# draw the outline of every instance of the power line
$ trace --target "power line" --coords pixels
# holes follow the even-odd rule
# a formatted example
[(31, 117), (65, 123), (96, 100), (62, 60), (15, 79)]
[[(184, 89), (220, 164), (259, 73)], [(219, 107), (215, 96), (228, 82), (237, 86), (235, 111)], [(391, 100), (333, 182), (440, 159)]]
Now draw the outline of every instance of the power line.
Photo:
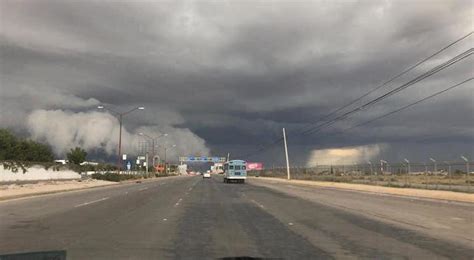
[(356, 108), (320, 125), (308, 130), (300, 135), (305, 135), (312, 134), (318, 132), (324, 128), (332, 125), (338, 121), (342, 120), (346, 118), (350, 115), (358, 112), (365, 109), (370, 106), (375, 104), (386, 98), (406, 89), (411, 86), (447, 68), (468, 57), (474, 53), (474, 48), (471, 48), (466, 51), (449, 60), (438, 66), (424, 73), (412, 80), (372, 100)]
[(474, 79), (474, 77), (471, 77), (450, 87), (440, 91), (426, 97), (404, 106), (400, 108), (372, 119), (343, 130), (336, 134), (340, 134), (355, 128), (372, 123), (373, 122), (389, 116), (396, 113), (418, 104), (435, 97), (449, 91), (466, 83)]
[(277, 144), (282, 142), (283, 141), (283, 137), (277, 139), (271, 143), (266, 145), (267, 146), (262, 146), (258, 149), (257, 150), (241, 156), (238, 156), (244, 159), (250, 157), (263, 151), (266, 150), (271, 147)]
[(306, 130), (303, 129), (313, 125), (330, 117), (334, 115), (340, 111), (354, 104), (374, 92), (390, 83), (404, 75), (439, 54), (461, 41), (471, 36), (474, 32), (472, 31), (467, 34), (456, 40), (450, 43), (434, 53), (420, 61), (398, 74), (376, 87), (352, 101), (342, 106), (330, 113), (324, 116), (317, 121), (313, 123), (309, 124), (301, 129), (303, 131), (299, 134), (303, 134)]

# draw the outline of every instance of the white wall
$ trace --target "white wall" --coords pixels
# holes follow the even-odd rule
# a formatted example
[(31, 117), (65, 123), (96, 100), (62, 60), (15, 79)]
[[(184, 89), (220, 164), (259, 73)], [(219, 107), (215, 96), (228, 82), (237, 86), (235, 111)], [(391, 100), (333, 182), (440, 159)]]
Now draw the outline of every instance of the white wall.
[(27, 173), (23, 173), (21, 168), (15, 173), (8, 169), (4, 169), (4, 167), (0, 165), (0, 182), (23, 181), (46, 180), (74, 179), (80, 179), (81, 175), (71, 170), (53, 171), (51, 167), (49, 170), (44, 169), (44, 167), (40, 166), (33, 166), (27, 169)]

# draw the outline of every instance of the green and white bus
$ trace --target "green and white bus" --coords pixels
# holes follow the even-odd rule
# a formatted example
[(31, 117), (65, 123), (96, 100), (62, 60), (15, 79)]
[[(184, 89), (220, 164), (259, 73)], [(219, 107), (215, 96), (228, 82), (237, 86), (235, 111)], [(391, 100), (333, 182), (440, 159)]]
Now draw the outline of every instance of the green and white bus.
[(242, 160), (232, 160), (225, 163), (223, 169), (224, 167), (224, 182), (226, 183), (233, 182), (244, 183), (246, 179), (247, 175), (246, 168), (246, 162)]

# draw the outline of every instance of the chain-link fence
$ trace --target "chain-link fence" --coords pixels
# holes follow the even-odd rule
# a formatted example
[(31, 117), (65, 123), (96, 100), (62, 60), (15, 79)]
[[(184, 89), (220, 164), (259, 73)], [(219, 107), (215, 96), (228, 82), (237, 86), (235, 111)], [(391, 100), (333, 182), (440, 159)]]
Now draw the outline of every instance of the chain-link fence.
[[(474, 181), (473, 173), (469, 171), (473, 168), (473, 162), (449, 162), (433, 164), (415, 163), (408, 163), (390, 164), (383, 161), (379, 164), (325, 165), (320, 165), (313, 167), (294, 167), (290, 168), (291, 179), (340, 182), (362, 184), (376, 185), (394, 187), (417, 188), (439, 190), (445, 190), (474, 193), (473, 185)], [(248, 175), (267, 177), (287, 178), (287, 172), (285, 167), (275, 167), (258, 171), (250, 171)]]

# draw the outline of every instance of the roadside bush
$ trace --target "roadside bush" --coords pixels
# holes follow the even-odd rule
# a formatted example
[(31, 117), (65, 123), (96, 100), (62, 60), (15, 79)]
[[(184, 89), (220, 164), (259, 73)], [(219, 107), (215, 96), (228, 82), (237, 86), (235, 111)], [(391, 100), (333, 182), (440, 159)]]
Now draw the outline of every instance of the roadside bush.
[(175, 174), (167, 174), (163, 173), (161, 174), (157, 173), (156, 172), (155, 177), (164, 177), (175, 176)]
[(96, 173), (91, 175), (91, 177), (94, 179), (110, 181), (117, 182), (133, 179), (140, 179), (141, 177), (141, 176), (129, 174), (123, 174), (111, 173), (107, 173), (103, 174)]

